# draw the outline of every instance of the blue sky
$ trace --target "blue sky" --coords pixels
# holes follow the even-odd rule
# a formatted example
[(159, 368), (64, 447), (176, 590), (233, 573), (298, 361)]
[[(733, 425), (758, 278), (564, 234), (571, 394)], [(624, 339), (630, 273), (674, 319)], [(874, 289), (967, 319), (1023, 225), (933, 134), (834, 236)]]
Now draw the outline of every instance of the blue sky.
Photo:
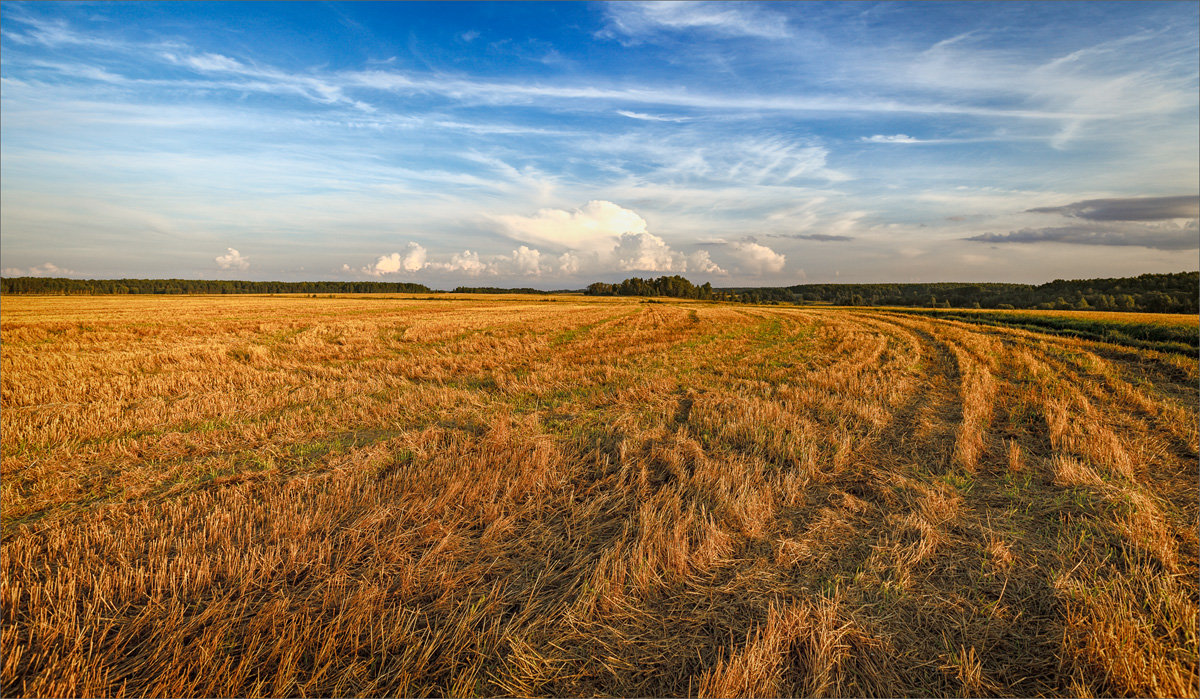
[(677, 273), (718, 286), (835, 282), (976, 280), (1029, 282), (1198, 269), (1200, 169), (1198, 3), (457, 3), (36, 3), (0, 2), (0, 255), (5, 276), (415, 280), (441, 289), (461, 285), (575, 288), (592, 281)]

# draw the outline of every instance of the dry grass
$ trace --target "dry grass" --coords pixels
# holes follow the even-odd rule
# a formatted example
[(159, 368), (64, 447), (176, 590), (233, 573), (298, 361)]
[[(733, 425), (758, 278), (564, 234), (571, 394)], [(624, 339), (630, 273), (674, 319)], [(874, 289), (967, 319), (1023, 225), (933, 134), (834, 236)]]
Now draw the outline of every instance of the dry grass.
[[(1196, 328), (1200, 326), (1200, 317), (1192, 314), (1140, 313), (1116, 311), (1058, 310), (1009, 309), (1000, 310), (989, 309), (954, 309), (954, 312), (975, 315), (1017, 315), (1035, 317), (1049, 317), (1082, 319), (1120, 323), (1144, 323)], [(897, 310), (908, 310), (908, 307), (888, 307)]]
[(630, 299), (197, 297), (9, 298), (1, 309), (2, 493), (0, 688), (6, 696), (601, 695), (779, 696), (1198, 695), (1197, 360), (1007, 328), (867, 311), (641, 303)]

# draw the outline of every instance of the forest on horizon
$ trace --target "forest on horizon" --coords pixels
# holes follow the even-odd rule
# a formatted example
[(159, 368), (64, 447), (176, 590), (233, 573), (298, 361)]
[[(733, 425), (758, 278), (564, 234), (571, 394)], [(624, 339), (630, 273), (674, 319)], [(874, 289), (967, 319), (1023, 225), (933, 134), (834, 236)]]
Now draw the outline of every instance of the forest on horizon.
[(581, 290), (544, 291), (530, 288), (458, 287), (452, 292), (443, 292), (418, 283), (362, 281), (309, 281), (305, 282), (161, 279), (78, 279), (43, 277), (0, 278), (0, 293), (65, 295), (148, 294), (262, 294), (289, 293), (312, 294), (377, 293), (524, 293), (529, 294), (581, 293), (591, 296), (637, 296), (683, 298), (751, 303), (813, 305), (1118, 311), (1164, 313), (1200, 313), (1200, 271), (1164, 274), (1143, 274), (1136, 277), (1056, 280), (1043, 284), (937, 282), (931, 283), (807, 284), (779, 287), (714, 288), (709, 282), (698, 286), (678, 274), (650, 279), (632, 277), (617, 283), (596, 282)]

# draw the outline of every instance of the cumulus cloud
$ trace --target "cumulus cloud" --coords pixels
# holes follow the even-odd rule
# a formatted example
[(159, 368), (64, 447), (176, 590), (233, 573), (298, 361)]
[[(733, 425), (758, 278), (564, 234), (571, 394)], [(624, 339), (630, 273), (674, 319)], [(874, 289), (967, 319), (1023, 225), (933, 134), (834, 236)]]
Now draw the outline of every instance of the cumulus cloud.
[(539, 250), (522, 245), (517, 250), (512, 253), (511, 259), (516, 272), (526, 275), (536, 275), (540, 274), (540, 262), (541, 254)]
[(1033, 213), (1056, 213), (1071, 217), (1095, 221), (1156, 221), (1176, 219), (1200, 219), (1200, 196), (1178, 196), (1129, 198), (1114, 198), (1087, 200), (1056, 207), (1040, 207), (1027, 210)]
[[(484, 274), (516, 274), (535, 275), (540, 274), (540, 251), (522, 245), (510, 255), (496, 255), (486, 258), (471, 250), (455, 253), (448, 257), (432, 258), (426, 249), (416, 242), (409, 242), (404, 251), (380, 256), (374, 264), (359, 268), (358, 272), (378, 277), (393, 274), (411, 274), (427, 271), (444, 272), (475, 277)], [(343, 272), (357, 271), (348, 265), (342, 265)]]
[(532, 216), (504, 215), (495, 217), (508, 236), (522, 242), (572, 250), (609, 250), (624, 233), (646, 233), (647, 222), (635, 212), (608, 201), (593, 200), (576, 210), (542, 209)]
[(649, 233), (627, 233), (620, 236), (619, 242), (613, 251), (617, 267), (622, 270), (652, 272), (669, 272), (679, 270), (682, 266), (675, 255), (661, 238)]
[(419, 271), (427, 265), (427, 251), (420, 245), (414, 242), (409, 242), (404, 253), (394, 252), (389, 255), (380, 256), (374, 264), (363, 268), (362, 271), (373, 276), (382, 276), (404, 272), (411, 273)]
[[(468, 250), (448, 256), (429, 253), (419, 244), (410, 241), (404, 251), (381, 256), (373, 264), (359, 268), (343, 265), (343, 271), (380, 276), (392, 274), (422, 272), (472, 276), (488, 275), (503, 278), (552, 275), (575, 276), (583, 274), (602, 275), (617, 271), (643, 273), (699, 273), (722, 276), (728, 273), (711, 258), (708, 251), (700, 250), (689, 255), (673, 249), (663, 238), (647, 231), (647, 222), (635, 212), (608, 201), (596, 200), (576, 209), (543, 209), (531, 216), (498, 216), (493, 218), (502, 224), (510, 237), (529, 241), (507, 254), (483, 254)], [(752, 266), (770, 269), (775, 263), (771, 257), (760, 254), (761, 259)], [(547, 253), (535, 246), (538, 241), (566, 250)]]
[(565, 275), (573, 275), (579, 271), (581, 264), (579, 256), (569, 252), (564, 252), (558, 259), (558, 271)]
[(33, 276), (40, 277), (45, 277), (68, 276), (77, 274), (74, 270), (59, 267), (47, 261), (44, 265), (25, 268), (7, 267), (0, 271), (4, 276), (11, 277)]
[(231, 248), (227, 248), (227, 254), (213, 258), (219, 267), (224, 270), (245, 270), (249, 268), (250, 264), (248, 258), (241, 255), (238, 250)]
[(971, 241), (999, 244), (1018, 243), (1057, 243), (1104, 246), (1136, 246), (1164, 250), (1194, 250), (1200, 247), (1200, 229), (1194, 220), (1182, 226), (1135, 224), (1106, 224), (1102, 223), (1041, 228), (1027, 228), (1006, 233), (986, 233), (966, 238)]
[(480, 254), (468, 250), (461, 253), (454, 254), (448, 262), (430, 264), (430, 266), (449, 272), (458, 272), (473, 276), (478, 276), (494, 268), (480, 259)]
[(687, 271), (711, 274), (724, 275), (728, 273), (712, 261), (709, 252), (705, 250), (700, 250), (687, 257)]
[(680, 273), (689, 272), (723, 275), (727, 273), (703, 250), (687, 255), (673, 249), (663, 238), (648, 231), (646, 221), (635, 212), (608, 201), (594, 199), (578, 209), (542, 209), (532, 216), (495, 216), (511, 238), (567, 249), (557, 257), (557, 264), (546, 262), (543, 270), (543, 254), (524, 245), (503, 262), (524, 274), (533, 274), (535, 257), (540, 271), (554, 270), (567, 276), (582, 273), (605, 274), (614, 271), (650, 273)]
[(777, 273), (783, 270), (786, 260), (786, 256), (777, 252), (766, 246), (753, 242), (738, 242), (730, 246), (742, 269), (755, 274)]

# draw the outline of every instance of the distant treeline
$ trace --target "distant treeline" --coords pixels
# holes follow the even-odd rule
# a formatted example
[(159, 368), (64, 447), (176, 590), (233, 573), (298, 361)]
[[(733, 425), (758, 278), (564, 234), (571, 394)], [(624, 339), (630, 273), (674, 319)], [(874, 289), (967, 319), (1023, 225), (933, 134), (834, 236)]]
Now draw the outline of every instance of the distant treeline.
[(1138, 277), (1055, 281), (1039, 285), (997, 283), (846, 284), (810, 284), (782, 287), (713, 289), (709, 283), (697, 287), (681, 276), (665, 276), (654, 279), (630, 278), (615, 284), (598, 282), (587, 286), (586, 295), (653, 296), (723, 300), (751, 303), (825, 304), (852, 306), (897, 306), (939, 308), (991, 308), (995, 309), (1094, 310), (1177, 313), (1200, 313), (1200, 271), (1168, 274), (1145, 274)]
[[(650, 279), (633, 277), (618, 283), (595, 282), (587, 287), (584, 294), (595, 296), (640, 296), (732, 301), (749, 303), (825, 304), (855, 306), (898, 306), (902, 307), (1128, 311), (1164, 313), (1200, 313), (1200, 271), (1168, 274), (1145, 274), (1137, 277), (1055, 281), (1039, 285), (988, 283), (858, 284), (806, 284), (784, 287), (714, 289), (709, 283), (697, 286), (678, 274)], [(269, 293), (436, 293), (425, 285), (405, 282), (339, 281), (305, 282), (161, 279), (84, 280), (61, 278), (20, 277), (0, 279), (0, 292), (7, 294), (212, 294)], [(558, 293), (529, 288), (459, 287), (455, 293), (496, 294), (537, 294)]]
[(0, 293), (11, 294), (245, 294), (280, 293), (431, 293), (426, 285), (404, 282), (332, 281), (294, 282), (270, 281), (264, 282), (225, 280), (147, 279), (83, 280), (62, 278), (19, 277), (0, 279)]
[(699, 286), (693, 285), (689, 280), (677, 275), (652, 279), (630, 278), (615, 284), (596, 282), (586, 287), (585, 294), (593, 296), (658, 296), (695, 299), (715, 299), (717, 295), (709, 283)]
[(471, 287), (459, 286), (454, 289), (453, 293), (476, 294), (538, 294), (542, 295), (556, 293), (562, 293), (530, 288), (513, 288), (509, 289), (505, 288), (487, 287)]
[(1200, 313), (1200, 271), (1168, 274), (1146, 274), (1135, 277), (1075, 280), (1057, 280), (1039, 285), (987, 283), (868, 284), (808, 284), (786, 287), (721, 290), (739, 301), (761, 303), (827, 304), (857, 306), (905, 306), (909, 307), (1127, 311), (1165, 313)]

